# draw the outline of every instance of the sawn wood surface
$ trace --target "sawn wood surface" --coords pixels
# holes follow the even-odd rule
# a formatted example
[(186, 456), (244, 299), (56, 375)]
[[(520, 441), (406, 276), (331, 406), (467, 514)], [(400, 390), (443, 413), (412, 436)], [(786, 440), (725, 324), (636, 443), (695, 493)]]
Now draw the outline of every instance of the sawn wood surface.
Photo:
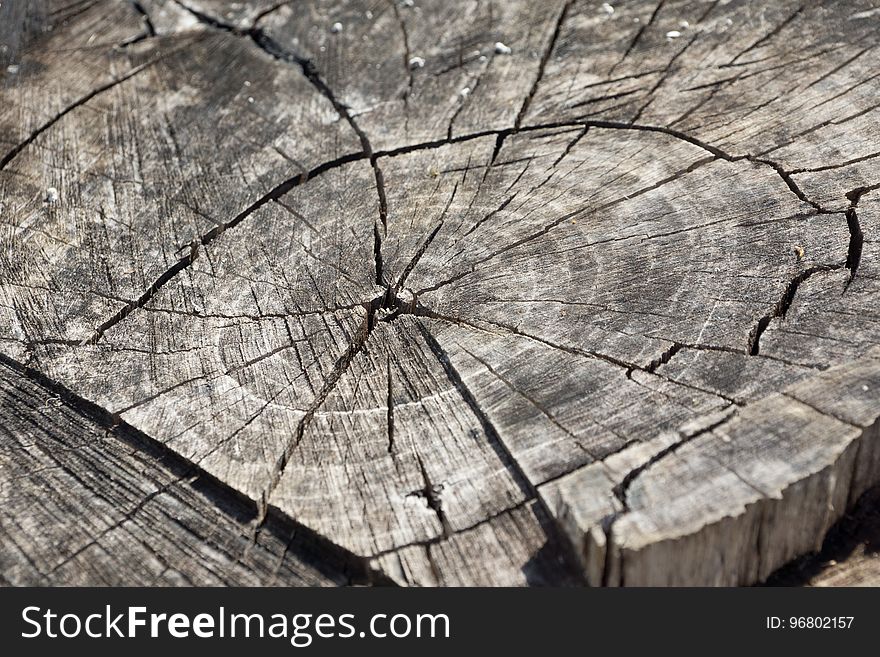
[[(271, 0), (4, 0), (0, 6), (0, 577), (7, 584), (744, 585), (767, 581), (781, 567), (821, 548), (828, 531), (880, 483), (880, 12), (871, 1), (680, 1)], [(873, 581), (848, 574), (837, 583)]]

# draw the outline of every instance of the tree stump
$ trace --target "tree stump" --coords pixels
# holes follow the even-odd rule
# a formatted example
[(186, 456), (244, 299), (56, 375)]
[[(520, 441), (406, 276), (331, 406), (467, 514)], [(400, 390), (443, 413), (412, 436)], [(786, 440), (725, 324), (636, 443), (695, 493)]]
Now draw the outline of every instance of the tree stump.
[(880, 480), (880, 107), (880, 11), (867, 2), (576, 1), (186, 0), (12, 2), (0, 4), (0, 472), (0, 562), (5, 583), (332, 584), (370, 581), (414, 585), (740, 585), (763, 581), (782, 565), (818, 548), (831, 526)]

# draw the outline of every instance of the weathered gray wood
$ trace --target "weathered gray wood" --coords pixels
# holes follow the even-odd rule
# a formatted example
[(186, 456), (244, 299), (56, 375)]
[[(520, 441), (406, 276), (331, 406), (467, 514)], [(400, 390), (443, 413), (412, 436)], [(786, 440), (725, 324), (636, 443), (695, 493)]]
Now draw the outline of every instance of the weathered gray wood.
[[(3, 77), (4, 99), (0, 112), (0, 156), (5, 166), (8, 152), (19, 147), (62, 113), (82, 103), (84, 99), (98, 90), (113, 84), (130, 74), (136, 65), (113, 47), (128, 43), (144, 32), (138, 14), (124, 3), (35, 3), (9, 2), (0, 7), (0, 71)], [(65, 29), (45, 29), (51, 26), (64, 23)], [(54, 76), (49, 72), (53, 64), (56, 69)]]
[[(57, 112), (1, 156), (4, 240), (14, 239), (14, 260), (4, 251), (4, 285), (19, 289), (28, 302), (3, 308), (3, 337), (23, 343), (91, 339), (106, 320), (126, 310), (156, 281), (194, 258), (194, 250), (246, 214), (278, 185), (344, 153), (358, 151), (358, 139), (347, 125), (340, 123), (333, 107), (295, 68), (267, 56), (243, 40), (221, 32), (144, 40), (120, 50), (112, 43), (80, 55), (87, 62), (72, 69), (63, 49), (62, 27), (34, 37), (17, 56), (19, 72), (6, 75), (2, 106), (18, 109), (3, 116), (0, 132), (14, 136), (28, 107), (38, 102), (32, 97), (72, 77), (77, 88), (92, 85), (92, 91), (72, 99), (65, 109)], [(100, 86), (92, 78), (92, 69), (105, 65), (109, 56), (112, 66), (127, 72)], [(84, 22), (101, 7), (72, 21)], [(203, 157), (210, 150), (220, 156)]]
[[(300, 54), (310, 59), (368, 136), (375, 151), (495, 129), (505, 129), (514, 124), (535, 79), (565, 3), (560, 0), (529, 3), (436, 2), (418, 3), (352, 1), (321, 0), (307, 3), (291, 3), (266, 16), (261, 26), (268, 36), (282, 45), (291, 44)], [(507, 43), (516, 44), (508, 53), (502, 49)], [(333, 30), (334, 23), (341, 25), (338, 33)]]
[(164, 454), (137, 437), (100, 424), (55, 391), (38, 385), (4, 363), (0, 365), (0, 576), (6, 585), (68, 584), (73, 585), (327, 585), (346, 583), (357, 572), (346, 572), (346, 563), (330, 560), (327, 550), (318, 550), (290, 528), (271, 521), (255, 536), (254, 510), (228, 494), (184, 462)]
[[(867, 2), (626, 2), (611, 10), (590, 2), (474, 2), (143, 0), (138, 3), (95, 3), (75, 13), (55, 0), (0, 8), (4, 40), (0, 119), (0, 350), (11, 360), (99, 408), (158, 450), (160, 445), (256, 508), (256, 520), (312, 531), (319, 549), (399, 584), (744, 584), (762, 580), (783, 564), (818, 547), (832, 524), (880, 477), (877, 231), (880, 227), (876, 61), (880, 16)], [(26, 554), (52, 560), (32, 533), (10, 533)], [(57, 583), (80, 581), (74, 564), (62, 573), (50, 564), (36, 570)], [(64, 435), (63, 418), (39, 418), (44, 433)], [(240, 541), (242, 527), (227, 523), (225, 532)]]
[(559, 479), (541, 489), (575, 541), (579, 541), (586, 569), (603, 584), (685, 585), (690, 584), (736, 585), (763, 580), (782, 563), (821, 546), (821, 539), (837, 519), (875, 482), (880, 460), (880, 421), (873, 401), (880, 386), (880, 350), (874, 349), (861, 361), (836, 367), (714, 420), (706, 426), (663, 436)]
[(542, 83), (522, 124), (590, 118), (666, 126), (737, 155), (749, 155), (775, 162), (788, 172), (847, 169), (847, 182), (830, 194), (812, 173), (793, 175), (812, 199), (838, 207), (846, 207), (845, 193), (860, 185), (876, 184), (877, 145), (870, 137), (877, 105), (875, 90), (878, 15), (872, 3), (855, 0), (804, 3), (791, 0), (763, 3), (678, 0), (657, 2), (645, 1), (619, 3), (611, 16), (578, 2), (559, 34), (559, 48), (549, 57)]

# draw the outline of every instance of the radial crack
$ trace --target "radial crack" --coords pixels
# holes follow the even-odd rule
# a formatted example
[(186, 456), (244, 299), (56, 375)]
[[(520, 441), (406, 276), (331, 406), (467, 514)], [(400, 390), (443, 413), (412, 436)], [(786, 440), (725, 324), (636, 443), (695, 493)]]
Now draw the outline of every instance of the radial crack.
[(130, 3), (135, 11), (140, 15), (145, 28), (146, 38), (155, 37), (157, 34), (156, 30), (149, 14), (143, 6), (138, 0), (130, 0)]
[(601, 520), (601, 527), (606, 537), (605, 558), (602, 577), (602, 586), (609, 586), (614, 564), (614, 559), (617, 553), (615, 549), (614, 528), (617, 520), (631, 511), (628, 497), (629, 491), (634, 482), (646, 471), (659, 462), (699, 437), (720, 427), (732, 419), (737, 414), (735, 409), (710, 424), (690, 433), (679, 434), (679, 439), (655, 454), (639, 466), (629, 471), (618, 484), (612, 488), (612, 493), (622, 509), (610, 514)]
[(84, 339), (83, 344), (94, 344), (103, 336), (106, 331), (123, 320), (133, 311), (146, 305), (158, 292), (166, 284), (193, 263), (198, 255), (200, 248), (210, 244), (228, 230), (235, 227), (268, 202), (278, 199), (295, 187), (325, 172), (360, 158), (361, 154), (350, 154), (319, 166), (306, 173), (300, 173), (283, 181), (227, 222), (219, 224), (201, 236), (194, 239), (188, 247), (187, 253), (165, 271), (135, 300), (126, 304), (112, 316), (96, 328), (91, 337)]
[(842, 265), (818, 265), (806, 269), (793, 278), (786, 286), (780, 299), (767, 314), (759, 319), (754, 329), (750, 332), (747, 351), (752, 357), (760, 354), (760, 341), (763, 334), (773, 319), (778, 318), (784, 320), (787, 312), (792, 304), (800, 285), (815, 273), (840, 269)]
[(94, 89), (76, 100), (33, 131), (21, 142), (16, 145), (0, 159), (0, 172), (4, 169), (16, 156), (45, 132), (65, 116), (77, 108), (99, 95), (110, 90), (152, 66), (173, 52), (168, 51), (141, 65), (134, 68), (124, 75)]
[(857, 213), (857, 206), (863, 194), (870, 189), (864, 187), (855, 189), (846, 195), (851, 204), (845, 214), (850, 235), (846, 265), (851, 273), (850, 279), (846, 287), (848, 290), (849, 285), (855, 277), (861, 261), (864, 240), (864, 236)]
[(346, 350), (337, 360), (321, 388), (298, 423), (294, 433), (276, 462), (269, 480), (262, 493), (259, 504), (260, 510), (257, 526), (261, 525), (268, 511), (270, 501), (284, 474), (287, 465), (304, 437), (305, 431), (316, 413), (336, 387), (342, 377), (348, 370), (353, 360), (363, 349), (372, 330), (373, 324), (371, 316), (374, 311), (370, 308), (366, 308), (367, 315), (357, 335), (350, 341)]
[(378, 284), (382, 284), (383, 276), (381, 269), (381, 250), (383, 237), (387, 230), (387, 199), (383, 174), (367, 134), (360, 127), (345, 104), (338, 99), (321, 75), (312, 61), (284, 47), (263, 30), (257, 26), (242, 29), (189, 7), (179, 0), (173, 0), (201, 22), (214, 28), (242, 37), (247, 37), (260, 49), (277, 60), (298, 66), (309, 83), (331, 103), (335, 110), (348, 124), (358, 138), (374, 172), (382, 234), (376, 229), (374, 244), (375, 277)]
[(638, 467), (628, 472), (625, 477), (611, 490), (623, 507), (624, 511), (616, 515), (628, 512), (630, 508), (628, 497), (629, 490), (638, 477), (657, 463), (699, 437), (718, 428), (732, 419), (736, 415), (735, 406), (732, 411), (705, 427), (701, 427), (697, 432), (681, 434), (681, 439), (662, 449)]
[(437, 485), (433, 484), (420, 455), (416, 456), (422, 478), (424, 484), (422, 488), (409, 494), (409, 496), (420, 497), (424, 499), (427, 505), (435, 514), (442, 527), (442, 538), (448, 538), (455, 533), (443, 509), (442, 502), (440, 495), (443, 489), (443, 484)]
[[(240, 507), (243, 517), (257, 514), (259, 509), (255, 502), (224, 482), (217, 479), (189, 460), (172, 450), (168, 446), (120, 419), (117, 415), (98, 405), (81, 397), (61, 384), (30, 368), (0, 353), (0, 363), (58, 396), (66, 405), (104, 428), (109, 436), (163, 464), (172, 474), (182, 480), (188, 477), (198, 479), (200, 492), (221, 510)], [(341, 564), (351, 575), (353, 582), (387, 584), (393, 585), (392, 581), (383, 574), (374, 570), (369, 560), (337, 544), (278, 510), (270, 509), (267, 520), (271, 522), (274, 532), (278, 527), (287, 534), (297, 532), (300, 538), (322, 551), (333, 561)]]
[(531, 103), (544, 76), (545, 70), (556, 44), (569, 11), (575, 0), (566, 0), (557, 18), (549, 41), (543, 52), (535, 79), (515, 119), (513, 127), (514, 131), (518, 130), (529, 109)]
[(408, 105), (409, 96), (412, 92), (414, 83), (413, 68), (410, 63), (411, 57), (411, 52), (408, 33), (405, 22), (401, 14), (396, 0), (387, 0), (388, 4), (391, 5), (392, 9), (401, 31), (404, 50), (403, 66), (407, 76), (407, 88), (403, 94), (404, 105)]

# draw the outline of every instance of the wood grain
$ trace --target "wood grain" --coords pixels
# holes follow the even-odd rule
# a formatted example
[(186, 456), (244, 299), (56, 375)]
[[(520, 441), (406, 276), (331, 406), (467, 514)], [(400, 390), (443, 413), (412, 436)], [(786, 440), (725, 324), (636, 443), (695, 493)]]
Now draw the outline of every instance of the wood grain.
[[(862, 0), (764, 3), (675, 0), (599, 3), (342, 0), (295, 2), (200, 0), (42, 2), (0, 4), (0, 351), (4, 357), (6, 477), (27, 482), (21, 502), (4, 511), (4, 557), (16, 583), (342, 583), (358, 581), (421, 585), (740, 585), (764, 581), (781, 566), (821, 547), (824, 536), (880, 478), (880, 288), (877, 63), (880, 12)], [(62, 514), (32, 501), (70, 474), (96, 525), (72, 526), (64, 550), (41, 518)], [(107, 550), (111, 538), (123, 554), (146, 550), (168, 568), (126, 576), (113, 553), (89, 571), (80, 555)], [(160, 456), (212, 483), (201, 498)], [(179, 534), (174, 512), (189, 526), (216, 515), (216, 533)], [(44, 390), (63, 391), (61, 410), (40, 411)], [(83, 452), (77, 429), (109, 437)], [(125, 481), (97, 483), (91, 478), (120, 466)], [(120, 452), (125, 437), (135, 436), (146, 451)], [(181, 499), (177, 512), (164, 507), (166, 488)], [(237, 499), (234, 514), (216, 500)]]
[(305, 533), (271, 520), (256, 534), (253, 509), (184, 461), (155, 448), (150, 440), (117, 426), (108, 426), (61, 390), (40, 385), (6, 362), (0, 365), (0, 471), (2, 475), (0, 527), (0, 568), (4, 584), (20, 586), (64, 583), (78, 586), (131, 585), (331, 585), (364, 580), (368, 571), (354, 559), (350, 562), (310, 542)]

